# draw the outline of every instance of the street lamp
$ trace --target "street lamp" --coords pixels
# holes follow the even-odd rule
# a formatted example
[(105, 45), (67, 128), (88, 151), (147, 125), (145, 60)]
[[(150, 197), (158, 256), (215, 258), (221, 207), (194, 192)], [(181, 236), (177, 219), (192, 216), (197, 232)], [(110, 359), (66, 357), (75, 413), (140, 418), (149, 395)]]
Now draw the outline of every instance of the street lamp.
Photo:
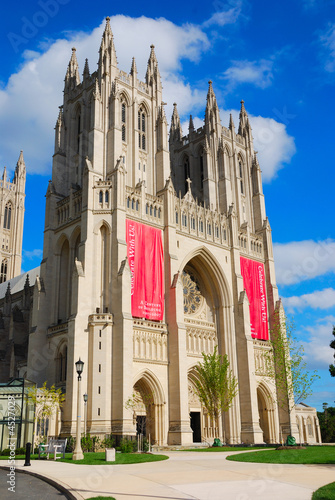
[(78, 376), (78, 381), (77, 404), (77, 417), (76, 440), (76, 446), (72, 458), (74, 460), (82, 460), (84, 457), (81, 446), (81, 422), (80, 407), (81, 409), (80, 400), (80, 395), (81, 375), (83, 371), (84, 363), (79, 357), (79, 360), (75, 363), (76, 369)]
[(84, 402), (84, 427), (85, 437), (87, 434), (87, 406), (88, 396), (86, 392), (83, 396)]

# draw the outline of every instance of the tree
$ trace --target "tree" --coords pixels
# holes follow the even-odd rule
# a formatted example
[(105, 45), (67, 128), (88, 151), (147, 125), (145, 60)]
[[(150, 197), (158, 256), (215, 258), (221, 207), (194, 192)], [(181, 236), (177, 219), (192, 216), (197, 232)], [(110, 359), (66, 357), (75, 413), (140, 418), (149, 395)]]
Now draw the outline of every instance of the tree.
[(151, 427), (154, 421), (152, 414), (151, 409), (154, 399), (154, 393), (145, 393), (134, 390), (132, 396), (128, 398), (124, 405), (126, 409), (132, 411), (133, 415), (133, 421), (136, 426), (136, 430), (138, 442), (138, 450), (144, 447), (143, 438), (145, 438), (147, 433), (150, 438), (151, 436)]
[(202, 353), (203, 357), (203, 362), (199, 362), (195, 367), (196, 376), (194, 380), (195, 389), (200, 401), (210, 417), (215, 421), (219, 418), (222, 413), (228, 410), (231, 406), (234, 398), (238, 392), (238, 381), (229, 368), (230, 364), (227, 355), (220, 355), (217, 351), (217, 346), (215, 346), (213, 354), (208, 354)]
[(46, 433), (46, 427), (47, 419), (52, 416), (52, 414), (62, 406), (65, 400), (65, 396), (62, 392), (60, 388), (56, 389), (54, 384), (49, 388), (47, 388), (47, 382), (44, 382), (42, 388), (35, 387), (28, 389), (28, 397), (30, 397), (36, 408), (35, 419), (39, 421), (40, 425), (43, 430), (43, 435), (47, 434)]
[[(330, 343), (330, 347), (335, 350), (335, 327), (334, 325), (333, 328), (332, 334), (334, 337), (334, 341), (333, 339)], [(330, 364), (329, 367), (330, 375), (333, 377), (335, 377), (335, 368), (334, 364)], [(334, 358), (335, 360), (335, 351), (333, 356)]]
[[(274, 327), (271, 333), (271, 340), (272, 350), (264, 353), (266, 360), (266, 375), (276, 379), (277, 391), (277, 405), (290, 414), (295, 406), (312, 394), (312, 386), (316, 379), (320, 378), (316, 371), (311, 372), (306, 370), (306, 363), (304, 360), (304, 347), (292, 334), (293, 328), (293, 324), (285, 317), (277, 311), (274, 315)], [(292, 434), (292, 428), (289, 433)]]

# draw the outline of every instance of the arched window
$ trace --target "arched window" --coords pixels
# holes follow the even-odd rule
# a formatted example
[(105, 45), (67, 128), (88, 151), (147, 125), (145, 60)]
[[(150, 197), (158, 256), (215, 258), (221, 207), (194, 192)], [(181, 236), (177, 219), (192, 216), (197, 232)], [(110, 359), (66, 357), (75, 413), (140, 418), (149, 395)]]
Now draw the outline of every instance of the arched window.
[(105, 191), (105, 203), (108, 204), (109, 202), (109, 192), (107, 191)]
[(140, 107), (139, 111), (138, 112), (138, 121), (139, 141), (139, 149), (146, 150), (146, 115), (145, 111), (143, 107)]
[(187, 181), (190, 177), (190, 173), (189, 158), (187, 157), (185, 157), (184, 162), (184, 173), (185, 189), (185, 193), (187, 193), (188, 189), (188, 183)]
[(99, 203), (103, 203), (103, 193), (101, 190), (99, 193)]
[(204, 175), (204, 167), (203, 154), (203, 150), (201, 150), (200, 155), (200, 175), (201, 189), (203, 189)]
[(1, 264), (0, 281), (0, 283), (6, 282), (7, 276), (7, 261), (5, 260), (3, 260)]
[(239, 172), (240, 180), (241, 194), (244, 194), (244, 188), (243, 179), (242, 162), (243, 161), (239, 160)]
[(121, 126), (122, 134), (122, 141), (125, 142), (126, 142), (126, 106), (125, 102), (122, 102), (121, 107), (121, 118), (122, 128)]
[(4, 222), (4, 228), (6, 229), (10, 229), (11, 223), (11, 214), (12, 210), (11, 203), (7, 203), (5, 207)]
[(81, 123), (81, 116), (79, 112), (77, 119), (77, 153), (79, 153), (80, 145), (80, 141)]

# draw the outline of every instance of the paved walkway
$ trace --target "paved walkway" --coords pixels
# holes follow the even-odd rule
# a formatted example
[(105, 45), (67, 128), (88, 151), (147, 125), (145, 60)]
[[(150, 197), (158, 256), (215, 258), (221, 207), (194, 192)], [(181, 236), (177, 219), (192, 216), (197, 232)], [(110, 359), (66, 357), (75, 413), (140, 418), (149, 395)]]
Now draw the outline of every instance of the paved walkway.
[[(127, 465), (106, 465), (98, 466), (80, 465), (48, 461), (32, 461), (29, 470), (62, 483), (78, 499), (84, 499), (100, 495), (114, 497), (118, 500), (161, 500), (165, 499), (178, 500), (285, 500), (310, 500), (313, 492), (321, 486), (334, 481), (335, 475), (335, 465), (302, 465), (260, 464), (226, 461), (225, 457), (232, 453), (170, 452), (166, 452), (170, 459), (166, 461)], [(23, 461), (18, 461), (18, 468), (23, 468)], [(44, 499), (43, 495), (35, 500)]]
[(7, 482), (9, 478), (7, 477), (8, 471), (0, 469), (0, 496), (1, 500), (35, 500), (39, 499), (48, 500), (66, 500), (67, 497), (58, 490), (44, 481), (29, 474), (18, 472), (15, 476), (15, 491), (10, 491), (7, 489), (11, 486)]

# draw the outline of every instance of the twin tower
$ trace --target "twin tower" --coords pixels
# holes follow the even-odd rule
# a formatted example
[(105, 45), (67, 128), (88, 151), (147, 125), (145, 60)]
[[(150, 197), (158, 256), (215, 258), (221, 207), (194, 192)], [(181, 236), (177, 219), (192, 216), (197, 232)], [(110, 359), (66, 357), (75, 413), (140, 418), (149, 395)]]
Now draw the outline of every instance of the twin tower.
[[(221, 124), (218, 106), (211, 82), (208, 89), (204, 126), (195, 130), (191, 116), (187, 135), (183, 135), (176, 103), (173, 110), (169, 134), (162, 93), (162, 84), (155, 52), (152, 45), (144, 81), (139, 79), (134, 58), (129, 73), (119, 70), (110, 22), (107, 18), (99, 53), (98, 70), (91, 74), (86, 60), (81, 80), (74, 48), (66, 73), (63, 101), (56, 124), (52, 177), (47, 192), (43, 259), (34, 290), (27, 363), (27, 377), (41, 385), (46, 380), (62, 388), (66, 394), (60, 431), (64, 435), (76, 434), (77, 378), (75, 363), (79, 357), (85, 362), (81, 385), (88, 396), (88, 433), (99, 435), (135, 435), (140, 425), (156, 444), (186, 445), (218, 435), (231, 443), (279, 442), (280, 436), (288, 433), (293, 415), (277, 409), (275, 382), (264, 374), (263, 353), (270, 348), (268, 338), (275, 309), (281, 309), (275, 279), (270, 225), (266, 217), (260, 167), (253, 146), (251, 126), (242, 100), (238, 131), (231, 118), (227, 128)], [(228, 357), (231, 369), (239, 381), (239, 392), (228, 412), (214, 422), (197, 399), (194, 382), (196, 377), (195, 365), (202, 360), (203, 353), (213, 353), (215, 347)], [(136, 404), (131, 410), (127, 402), (135, 395)], [(253, 281), (258, 292), (253, 294)]]

